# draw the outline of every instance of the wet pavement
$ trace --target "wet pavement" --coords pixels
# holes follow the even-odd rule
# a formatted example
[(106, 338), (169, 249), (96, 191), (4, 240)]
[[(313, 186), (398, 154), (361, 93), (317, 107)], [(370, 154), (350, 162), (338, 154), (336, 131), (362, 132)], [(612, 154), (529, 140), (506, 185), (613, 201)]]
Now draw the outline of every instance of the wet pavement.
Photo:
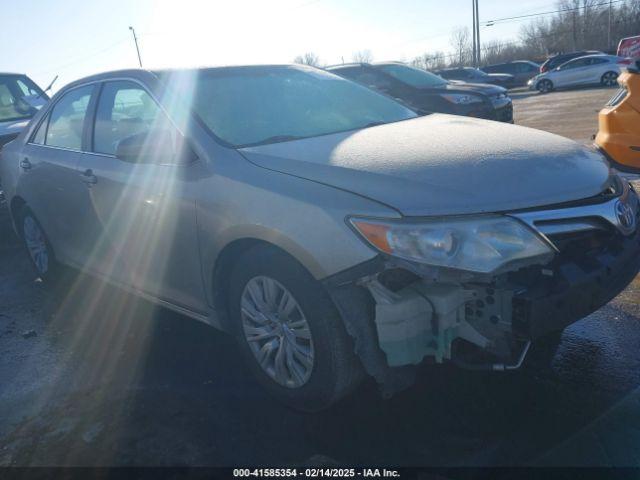
[(425, 368), (417, 385), (389, 400), (382, 400), (371, 382), (331, 410), (313, 415), (294, 412), (278, 404), (258, 388), (243, 365), (230, 338), (200, 323), (159, 308), (80, 275), (65, 295), (46, 296), (30, 271), (26, 256), (9, 229), (7, 211), (0, 207), (0, 465), (301, 465), (305, 464), (426, 466), (445, 465), (521, 465), (640, 466), (640, 284), (637, 280), (611, 304), (567, 329), (550, 368), (530, 367), (512, 374), (466, 372), (447, 367)]

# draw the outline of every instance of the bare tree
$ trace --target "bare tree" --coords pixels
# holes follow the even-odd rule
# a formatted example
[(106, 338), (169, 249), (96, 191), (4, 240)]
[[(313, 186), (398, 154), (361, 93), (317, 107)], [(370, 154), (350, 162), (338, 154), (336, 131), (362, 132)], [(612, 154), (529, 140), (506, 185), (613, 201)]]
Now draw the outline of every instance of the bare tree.
[(469, 62), (471, 58), (471, 50), (469, 29), (466, 27), (458, 27), (452, 34), (450, 38), (450, 43), (453, 49), (451, 65), (454, 66), (463, 66)]
[(447, 65), (446, 57), (444, 53), (440, 51), (435, 51), (437, 52), (431, 53), (426, 52), (421, 55), (416, 57), (412, 60), (411, 60), (410, 64), (416, 67), (426, 70), (436, 70), (441, 69), (446, 67)]
[(321, 65), (320, 59), (318, 55), (312, 52), (306, 52), (305, 54), (296, 56), (293, 61), (295, 63), (317, 67)]
[(359, 51), (353, 53), (352, 58), (353, 62), (360, 63), (370, 63), (373, 61), (373, 57), (372, 52), (368, 49)]

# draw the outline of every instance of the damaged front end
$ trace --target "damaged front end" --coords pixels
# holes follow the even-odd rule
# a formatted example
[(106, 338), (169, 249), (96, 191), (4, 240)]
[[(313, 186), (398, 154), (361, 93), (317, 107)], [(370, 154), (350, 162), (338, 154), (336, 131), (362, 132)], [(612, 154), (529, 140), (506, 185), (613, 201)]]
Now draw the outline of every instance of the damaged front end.
[[(441, 364), (449, 361), (464, 368), (498, 370), (517, 368), (521, 365), (531, 343), (553, 332), (557, 332), (601, 307), (623, 290), (640, 269), (640, 243), (638, 225), (638, 199), (631, 187), (619, 181), (617, 186), (594, 198), (546, 209), (513, 212), (500, 216), (528, 229), (548, 250), (544, 251), (527, 238), (524, 245), (518, 229), (495, 222), (491, 225), (503, 238), (496, 241), (488, 235), (489, 227), (474, 228), (471, 234), (455, 225), (447, 231), (428, 223), (428, 229), (418, 230), (412, 226), (409, 234), (395, 238), (394, 225), (383, 232), (377, 229), (380, 223), (372, 222), (367, 240), (383, 252), (372, 261), (327, 279), (326, 285), (344, 319), (347, 330), (354, 339), (356, 351), (368, 373), (374, 377), (387, 395), (406, 387), (414, 381), (417, 365), (426, 362)], [(456, 244), (456, 252), (466, 248), (470, 255), (490, 257), (482, 248), (492, 247), (509, 261), (491, 263), (491, 271), (475, 260), (463, 260), (474, 266), (474, 271), (443, 266), (444, 261), (457, 262), (443, 257), (440, 265), (427, 264), (407, 257), (421, 251), (412, 241), (426, 236), (436, 248)], [(514, 255), (519, 247), (527, 255)], [(454, 241), (447, 237), (449, 231), (453, 232)]]

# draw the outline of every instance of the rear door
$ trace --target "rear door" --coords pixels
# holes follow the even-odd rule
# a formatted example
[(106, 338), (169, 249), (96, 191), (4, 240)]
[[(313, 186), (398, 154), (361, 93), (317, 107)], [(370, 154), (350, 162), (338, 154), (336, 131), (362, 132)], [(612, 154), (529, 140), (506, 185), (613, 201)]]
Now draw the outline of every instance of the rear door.
[(608, 58), (593, 57), (589, 59), (589, 68), (585, 70), (585, 78), (584, 83), (595, 84), (600, 83), (602, 75), (607, 71), (618, 71), (617, 65), (612, 65)]
[[(92, 154), (84, 156), (79, 166), (80, 171), (94, 180), (86, 189), (86, 207), (82, 220), (90, 253), (86, 259), (89, 268), (112, 279), (158, 298), (200, 313), (206, 311), (196, 231), (195, 202), (195, 185), (202, 165), (160, 164), (151, 160), (145, 163), (134, 163), (115, 158), (118, 142), (134, 135), (154, 131), (163, 131), (173, 140), (180, 134), (148, 91), (138, 83), (127, 80), (105, 82), (101, 88), (95, 111), (91, 144)], [(157, 147), (149, 144), (149, 150)]]
[(584, 83), (584, 80), (588, 66), (589, 60), (588, 58), (577, 58), (562, 65), (555, 75), (556, 79), (554, 80), (554, 84), (559, 87), (562, 86), (569, 86), (578, 85)]
[(77, 222), (85, 187), (76, 169), (86, 147), (87, 117), (88, 108), (95, 88), (94, 84), (72, 88), (59, 98), (38, 126), (36, 131), (23, 148), (20, 159), (21, 174), (19, 182), (20, 191), (42, 225), (54, 248), (56, 254), (60, 260), (78, 264), (82, 256), (82, 233)]

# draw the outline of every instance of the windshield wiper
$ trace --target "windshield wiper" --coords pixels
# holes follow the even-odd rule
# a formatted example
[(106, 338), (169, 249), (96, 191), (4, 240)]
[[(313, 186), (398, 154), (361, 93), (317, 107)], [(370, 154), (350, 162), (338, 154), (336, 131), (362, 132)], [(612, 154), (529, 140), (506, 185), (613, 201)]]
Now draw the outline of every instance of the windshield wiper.
[(388, 122), (379, 121), (375, 121), (364, 125), (365, 126), (361, 127), (362, 129), (367, 128), (373, 127), (386, 124)]
[(268, 137), (259, 141), (253, 142), (239, 146), (238, 148), (243, 148), (247, 147), (263, 145), (267, 144), (283, 142), (308, 138), (304, 136), (288, 135), (277, 135)]

